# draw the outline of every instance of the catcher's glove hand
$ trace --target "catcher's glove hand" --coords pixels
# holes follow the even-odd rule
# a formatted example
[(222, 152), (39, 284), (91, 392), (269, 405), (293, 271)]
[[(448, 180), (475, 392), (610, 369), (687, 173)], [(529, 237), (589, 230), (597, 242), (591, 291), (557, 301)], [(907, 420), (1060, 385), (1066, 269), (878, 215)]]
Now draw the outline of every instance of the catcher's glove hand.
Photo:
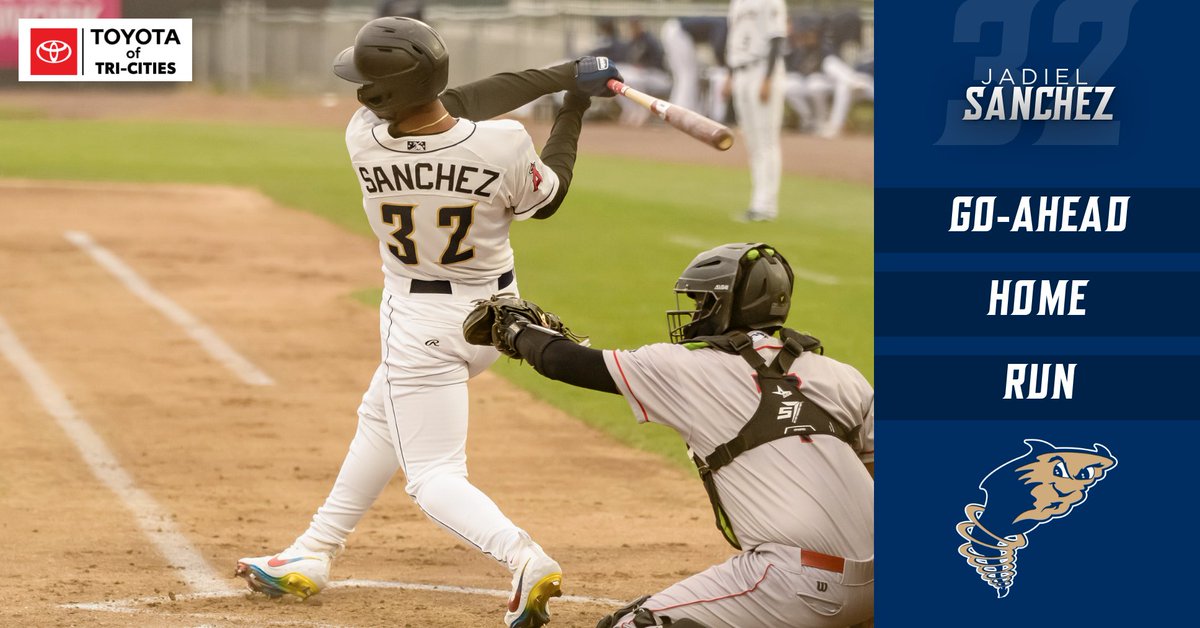
[(532, 324), (562, 335), (575, 342), (579, 342), (580, 337), (571, 332), (555, 314), (546, 312), (533, 302), (521, 299), (510, 293), (498, 293), (486, 299), (476, 300), (474, 309), (468, 314), (463, 324), (463, 335), (470, 344), (495, 346), (500, 352), (512, 358), (524, 359), (515, 346), (516, 336), (527, 326)]
[(607, 86), (608, 80), (614, 78), (623, 82), (623, 78), (617, 68), (608, 57), (583, 56), (575, 61), (575, 69), (576, 89), (574, 90), (590, 96), (607, 97), (615, 96), (615, 92), (611, 91)]

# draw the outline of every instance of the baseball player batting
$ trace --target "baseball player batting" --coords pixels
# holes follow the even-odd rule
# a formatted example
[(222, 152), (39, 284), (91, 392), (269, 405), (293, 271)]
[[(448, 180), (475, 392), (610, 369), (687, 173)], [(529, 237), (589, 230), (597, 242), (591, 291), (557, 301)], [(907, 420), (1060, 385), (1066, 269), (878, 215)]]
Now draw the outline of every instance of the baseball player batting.
[[(274, 555), (240, 559), (235, 570), (253, 589), (274, 596), (289, 594), (304, 598), (317, 593), (327, 584), (332, 559), (398, 469), (406, 476), (406, 491), (429, 518), (456, 537), (510, 568), (513, 588), (504, 621), (509, 628), (538, 628), (549, 621), (548, 599), (561, 595), (562, 569), (530, 536), (506, 517), (495, 503), (468, 481), (465, 452), (468, 414), (467, 379), (485, 370), (499, 356), (493, 348), (468, 345), (461, 336), (461, 322), (476, 300), (500, 291), (518, 291), (508, 234), (512, 221), (550, 217), (564, 201), (572, 174), (582, 117), (592, 94), (607, 95), (606, 81), (621, 75), (603, 59), (586, 58), (546, 69), (503, 74), (446, 92), (449, 56), (441, 36), (421, 21), (389, 16), (368, 22), (335, 61), (334, 73), (360, 86), (356, 95), (363, 106), (350, 118), (345, 139), (367, 218), (378, 240), (385, 278), (380, 313), (381, 361), (358, 410), (358, 429), (331, 492), (305, 532), (288, 548)], [(540, 158), (522, 124), (514, 121), (480, 121), (562, 89), (569, 89)]]
[(719, 530), (742, 553), (655, 594), (637, 600), (598, 622), (597, 628), (663, 626), (762, 628), (834, 628), (857, 624), (873, 617), (873, 390), (857, 369), (824, 356), (817, 339), (783, 328), (791, 303), (793, 273), (783, 256), (765, 243), (727, 244), (699, 254), (685, 269), (676, 283), (675, 294), (695, 301), (695, 307), (668, 312), (671, 343), (650, 344), (632, 351), (591, 349), (574, 343), (558, 318), (518, 299), (502, 296), (480, 304), (464, 323), (464, 335), (473, 342), (493, 344), (506, 354), (525, 359), (542, 375), (574, 385), (624, 396), (638, 421), (668, 425), (684, 437), (709, 494)]

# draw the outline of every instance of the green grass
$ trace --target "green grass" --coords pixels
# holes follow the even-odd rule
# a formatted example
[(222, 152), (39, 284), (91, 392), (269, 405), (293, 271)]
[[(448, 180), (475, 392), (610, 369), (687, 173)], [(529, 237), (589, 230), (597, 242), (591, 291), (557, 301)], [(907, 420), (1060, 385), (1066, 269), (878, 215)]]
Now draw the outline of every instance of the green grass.
[[(854, 365), (873, 379), (872, 189), (868, 186), (787, 176), (783, 179), (781, 219), (772, 223), (736, 224), (730, 218), (745, 206), (749, 188), (749, 175), (742, 169), (673, 164), (586, 154), (580, 156), (568, 201), (552, 220), (517, 223), (512, 234), (522, 295), (557, 313), (600, 348), (630, 348), (666, 339), (665, 310), (675, 307), (671, 288), (679, 272), (700, 250), (730, 241), (766, 241), (777, 247), (798, 271), (790, 325), (823, 339), (829, 355)], [(369, 234), (340, 133), (335, 130), (229, 124), (14, 120), (0, 119), (0, 176), (11, 177), (231, 184), (256, 188), (285, 205), (315, 213), (359, 234)], [(500, 360), (497, 372), (554, 404), (626, 442), (683, 461), (680, 439), (661, 426), (637, 426), (622, 399), (544, 380), (524, 364)], [(352, 296), (366, 302), (378, 302), (379, 288), (363, 286)]]
[(0, 104), (0, 120), (25, 120), (44, 119), (47, 117), (46, 112), (38, 108), (32, 107), (15, 106), (4, 104)]
[(341, 134), (335, 130), (234, 124), (192, 124), (157, 122), (74, 121), (52, 120), (0, 120), (0, 176), (67, 179), (227, 184), (256, 188), (285, 205), (311, 211), (362, 234), (369, 232), (361, 216), (361, 204), (357, 185), (348, 168), (348, 160)]

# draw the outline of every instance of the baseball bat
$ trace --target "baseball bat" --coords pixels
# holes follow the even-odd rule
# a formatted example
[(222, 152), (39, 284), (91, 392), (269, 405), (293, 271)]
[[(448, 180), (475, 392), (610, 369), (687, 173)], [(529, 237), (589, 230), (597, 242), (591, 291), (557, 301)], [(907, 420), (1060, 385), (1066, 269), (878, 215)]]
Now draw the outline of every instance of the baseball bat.
[(626, 85), (616, 79), (610, 79), (607, 83), (608, 88), (617, 94), (621, 95), (646, 108), (672, 126), (702, 142), (722, 151), (728, 150), (733, 144), (733, 135), (729, 128), (694, 111), (654, 97)]

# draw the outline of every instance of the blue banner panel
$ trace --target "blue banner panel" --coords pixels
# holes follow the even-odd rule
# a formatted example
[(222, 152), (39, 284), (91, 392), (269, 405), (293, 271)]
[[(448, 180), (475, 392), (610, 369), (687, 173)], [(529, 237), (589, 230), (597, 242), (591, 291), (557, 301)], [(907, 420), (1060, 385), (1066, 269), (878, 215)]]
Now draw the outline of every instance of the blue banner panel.
[(882, 253), (919, 252), (1135, 252), (1152, 253), (1195, 251), (1200, 230), (1200, 189), (1000, 189), (978, 188), (910, 189), (881, 189), (876, 190), (876, 250)]
[(1200, 337), (1146, 336), (1096, 336), (1052, 337), (988, 336), (987, 337), (876, 337), (875, 342), (876, 356), (1021, 356), (1100, 355), (1113, 356), (1124, 355), (1147, 356), (1200, 356)]
[[(1175, 558), (1173, 539), (1181, 535), (1179, 502), (1193, 473), (1191, 458), (1172, 445), (1200, 439), (1198, 423), (1149, 421), (1135, 411), (1120, 421), (888, 421), (877, 425), (876, 626), (918, 626), (936, 628), (1027, 626), (1039, 627), (1189, 625), (1195, 612), (1190, 606), (1193, 584), (1186, 558)], [(981, 481), (999, 467), (1031, 450), (1023, 441), (1035, 438), (1061, 449), (1107, 450), (1115, 461), (1066, 514), (1043, 522), (1025, 534), (1025, 545), (1013, 553), (1016, 576), (1002, 599), (958, 551), (967, 542), (958, 530), (969, 504), (986, 505), (984, 519), (1010, 520), (1037, 502), (1032, 491), (1048, 488), (1020, 478), (1024, 475), (1002, 470), (990, 477), (988, 494), (980, 489)], [(1071, 452), (1087, 460), (1089, 452)]]
[[(941, 253), (878, 253), (875, 257), (875, 269), (877, 273), (892, 272), (1033, 272), (1118, 271), (1175, 272), (1200, 272), (1200, 253), (1028, 253), (1022, 254), (1004, 253), (955, 254)], [(904, 304), (884, 303), (885, 308)], [(1180, 286), (1190, 290), (1196, 286)]]
[[(1200, 331), (1200, 299), (1195, 294), (1200, 285), (1200, 273), (1104, 273), (1080, 272), (1039, 273), (998, 271), (989, 273), (877, 273), (875, 298), (888, 313), (876, 319), (876, 333), (881, 336), (985, 336), (989, 335), (1052, 336), (1098, 336), (1111, 333), (1147, 336), (1190, 336)], [(906, 304), (895, 308), (886, 304)]]
[[(876, 7), (876, 184), (882, 188), (930, 188), (1099, 186), (1095, 193), (1116, 187), (1195, 187), (1197, 180), (1192, 150), (1200, 144), (1200, 128), (1191, 105), (1200, 100), (1200, 82), (1189, 80), (1194, 64), (1187, 45), (1195, 39), (1200, 10), (1198, 3), (1139, 0), (927, 0), (923, 2), (879, 2)], [(998, 82), (1007, 68), (1022, 83), (1021, 69), (1032, 69), (1038, 76), (1031, 88), (1056, 83), (1058, 69), (1067, 69), (1068, 82), (1115, 88), (1107, 108), (1112, 121), (963, 120), (968, 87), (983, 87), (983, 81)]]
[(1144, 0), (929, 0), (925, 2), (880, 2), (874, 7), (876, 78), (875, 316), (876, 344), (876, 625), (949, 627), (1194, 625), (1189, 562), (1169, 550), (1179, 514), (1161, 508), (1191, 494), (1188, 454), (1172, 451), (1200, 436), (1200, 406), (1189, 396), (1200, 376), (1200, 235), (1200, 172), (1194, 152), (1200, 144), (1200, 83), (1191, 79), (1200, 3)]
[(876, 361), (876, 418), (880, 423), (895, 420), (936, 420), (967, 421), (983, 419), (1058, 419), (1088, 421), (1129, 420), (1131, 416), (1154, 419), (1194, 420), (1198, 411), (1187, 392), (1197, 387), (1200, 358), (1179, 356), (1109, 356), (1061, 354), (1057, 355), (957, 356), (879, 356)]

